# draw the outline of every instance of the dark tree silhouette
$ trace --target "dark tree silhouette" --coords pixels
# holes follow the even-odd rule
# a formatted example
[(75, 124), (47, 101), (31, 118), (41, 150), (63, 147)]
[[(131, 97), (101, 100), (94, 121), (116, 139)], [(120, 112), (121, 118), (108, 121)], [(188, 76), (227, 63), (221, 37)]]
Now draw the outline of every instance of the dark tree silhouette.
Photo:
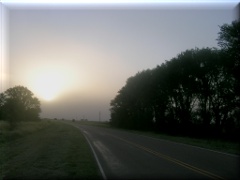
[(233, 21), (232, 24), (225, 24), (221, 26), (220, 27), (219, 37), (217, 38), (218, 44), (222, 49), (223, 50), (228, 52), (229, 54), (234, 60), (236, 64), (234, 65), (239, 65), (240, 53), (239, 48), (240, 50), (240, 21)]
[(225, 24), (221, 26), (220, 25), (220, 30), (218, 39), (218, 44), (222, 49), (228, 58), (228, 61), (225, 61), (225, 66), (234, 77), (234, 90), (238, 97), (237, 106), (240, 107), (240, 49), (240, 21), (233, 21), (232, 24)]
[(131, 77), (127, 80), (127, 84), (121, 89), (115, 99), (111, 101), (111, 119), (112, 119), (111, 123), (116, 126), (133, 129), (149, 129), (152, 125), (153, 111), (149, 97), (151, 92), (150, 93), (151, 83), (151, 70), (147, 70), (140, 73), (137, 73), (135, 77)]
[(128, 78), (125, 86), (121, 88), (117, 95), (111, 102), (111, 124), (116, 127), (136, 129), (150, 129), (169, 133), (189, 135), (206, 136), (219, 137), (224, 138), (229, 137), (234, 138), (238, 137), (240, 128), (240, 122), (239, 118), (240, 112), (240, 44), (240, 25), (238, 21), (234, 21), (231, 25), (224, 24), (220, 29), (218, 43), (221, 49), (212, 48), (194, 49), (187, 50), (181, 53), (174, 58), (151, 70), (147, 70), (137, 73), (135, 76)]
[(224, 63), (224, 67), (227, 71), (228, 69), (228, 74), (231, 74), (233, 77), (231, 83), (234, 86), (233, 91), (235, 96), (234, 98), (234, 102), (233, 104), (234, 110), (232, 113), (233, 119), (231, 120), (235, 122), (227, 122), (228, 125), (225, 126), (229, 127), (229, 123), (232, 124), (231, 127), (234, 124), (238, 126), (239, 128), (240, 124), (240, 118), (239, 120), (240, 111), (240, 50), (239, 52), (240, 46), (240, 20), (235, 20), (237, 21), (234, 21), (230, 24), (225, 24), (221, 26), (220, 25), (220, 30), (218, 40), (217, 38), (218, 44), (222, 49), (223, 53), (225, 53), (226, 59)]
[(24, 121), (40, 120), (39, 119), (39, 114), (41, 111), (40, 105), (40, 101), (35, 97), (34, 97), (32, 92), (25, 87), (21, 86), (16, 86), (14, 87), (9, 89), (2, 93), (1, 94), (0, 98), (1, 98), (0, 102), (1, 110), (1, 118), (7, 120), (13, 124), (17, 122)]
[(149, 129), (171, 133), (178, 134), (203, 136), (207, 136), (211, 135), (217, 137), (235, 132), (239, 129), (239, 121), (236, 116), (237, 108), (236, 104), (237, 96), (234, 92), (234, 77), (225, 65), (229, 57), (221, 50), (207, 48), (199, 49), (196, 48), (183, 52), (176, 57), (157, 67), (151, 70), (147, 70), (137, 73), (135, 76), (128, 78), (125, 86), (120, 90), (115, 98), (111, 102), (111, 124), (117, 127), (135, 129), (140, 129), (144, 130)]

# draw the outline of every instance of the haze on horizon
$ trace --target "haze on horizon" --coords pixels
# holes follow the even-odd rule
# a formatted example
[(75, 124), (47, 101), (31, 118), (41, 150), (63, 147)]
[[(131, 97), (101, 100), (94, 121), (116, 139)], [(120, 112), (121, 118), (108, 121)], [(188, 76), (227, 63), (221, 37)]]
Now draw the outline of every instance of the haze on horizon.
[(79, 119), (86, 118), (90, 120), (99, 120), (99, 112), (101, 112), (101, 121), (110, 119), (110, 101), (116, 96), (118, 91), (124, 86), (127, 79), (142, 70), (154, 68), (184, 51), (192, 48), (217, 47), (217, 38), (220, 26), (226, 23), (230, 24), (235, 18), (235, 6), (232, 2), (226, 6), (218, 5), (213, 7), (189, 8), (180, 7), (176, 8), (143, 8), (121, 8), (117, 9), (111, 8), (52, 9), (8, 8), (9, 30), (9, 48), (10, 52), (9, 61), (9, 87), (20, 85), (25, 86), (35, 94), (41, 102), (41, 117), (72, 119)]

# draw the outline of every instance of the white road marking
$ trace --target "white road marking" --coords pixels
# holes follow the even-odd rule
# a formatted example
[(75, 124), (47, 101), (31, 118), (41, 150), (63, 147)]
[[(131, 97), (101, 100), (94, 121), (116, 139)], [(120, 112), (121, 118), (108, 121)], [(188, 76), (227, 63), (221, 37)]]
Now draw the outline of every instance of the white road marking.
[[(96, 160), (101, 173), (104, 180), (107, 180), (106, 176), (104, 172), (101, 164), (97, 156), (95, 151), (90, 142), (86, 135), (84, 135), (84, 136), (88, 143), (93, 153)], [(86, 131), (85, 132), (86, 134)]]
[(86, 131), (84, 130), (83, 130), (84, 133), (88, 135), (90, 134)]
[(115, 155), (104, 145), (99, 141), (97, 141), (93, 142), (94, 145), (101, 153), (106, 162), (110, 165), (109, 167), (111, 168), (113, 172), (120, 171), (120, 170), (123, 171), (124, 169), (123, 165), (121, 163)]

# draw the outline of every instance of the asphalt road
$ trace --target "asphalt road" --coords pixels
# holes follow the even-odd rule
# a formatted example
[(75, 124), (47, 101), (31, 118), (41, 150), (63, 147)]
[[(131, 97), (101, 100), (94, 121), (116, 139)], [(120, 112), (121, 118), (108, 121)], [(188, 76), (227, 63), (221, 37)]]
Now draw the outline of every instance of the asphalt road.
[(227, 154), (196, 147), (148, 137), (114, 129), (80, 125), (75, 124), (82, 132), (90, 144), (104, 179), (239, 179), (240, 175), (239, 170), (239, 156)]

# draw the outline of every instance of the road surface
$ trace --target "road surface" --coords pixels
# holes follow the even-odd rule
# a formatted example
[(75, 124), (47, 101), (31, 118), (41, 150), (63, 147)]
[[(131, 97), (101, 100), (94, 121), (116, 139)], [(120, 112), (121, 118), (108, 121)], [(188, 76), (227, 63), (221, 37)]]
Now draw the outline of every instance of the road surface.
[(103, 177), (103, 179), (239, 179), (239, 156), (235, 155), (226, 154), (192, 146), (153, 138), (134, 134), (129, 132), (107, 128), (80, 125), (76, 123), (75, 126), (81, 130), (89, 143), (92, 149)]

